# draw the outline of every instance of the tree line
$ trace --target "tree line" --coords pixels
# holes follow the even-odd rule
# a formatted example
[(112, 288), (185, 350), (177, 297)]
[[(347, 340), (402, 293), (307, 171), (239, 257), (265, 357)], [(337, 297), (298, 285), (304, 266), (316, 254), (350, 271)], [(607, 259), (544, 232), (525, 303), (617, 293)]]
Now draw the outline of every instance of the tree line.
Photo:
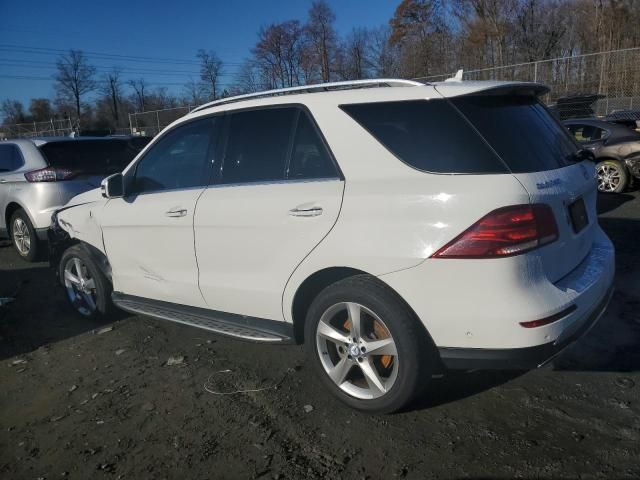
[(230, 95), (323, 82), (382, 77), (422, 78), (452, 72), (460, 68), (475, 69), (640, 46), (640, 2), (635, 0), (401, 0), (388, 24), (373, 28), (355, 27), (345, 35), (340, 35), (335, 28), (336, 15), (324, 0), (313, 1), (305, 20), (293, 19), (264, 26), (258, 31), (256, 43), (229, 82), (221, 82), (228, 68), (215, 50), (201, 49), (195, 54), (199, 64), (199, 77), (186, 82), (179, 95), (163, 87), (155, 87), (144, 78), (126, 79), (122, 69), (115, 67), (100, 76), (81, 50), (72, 50), (58, 58), (53, 79), (56, 93), (55, 99), (33, 98), (27, 108), (19, 101), (7, 99), (1, 104), (5, 123), (21, 123), (59, 118), (80, 119), (81, 124), (92, 128), (113, 129), (128, 126), (127, 113), (148, 111), (186, 105), (196, 105)]

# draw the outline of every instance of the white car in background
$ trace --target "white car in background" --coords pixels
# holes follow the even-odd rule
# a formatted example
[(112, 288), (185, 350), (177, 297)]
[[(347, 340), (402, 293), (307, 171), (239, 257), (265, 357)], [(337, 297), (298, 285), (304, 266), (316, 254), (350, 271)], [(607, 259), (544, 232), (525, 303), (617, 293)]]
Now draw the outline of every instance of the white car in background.
[(372, 412), (390, 412), (405, 406), (442, 365), (451, 368), (534, 368), (546, 362), (595, 323), (610, 300), (614, 275), (614, 248), (597, 223), (594, 165), (536, 97), (548, 90), (539, 84), (494, 82), (449, 82), (426, 85), (403, 80), (371, 80), (288, 89), (226, 99), (202, 106), (168, 127), (122, 173), (107, 178), (100, 191), (86, 192), (56, 214), (50, 234), (58, 275), (75, 310), (88, 317), (108, 313), (111, 302), (123, 309), (250, 340), (273, 343), (306, 342), (310, 358), (325, 385), (349, 406)]

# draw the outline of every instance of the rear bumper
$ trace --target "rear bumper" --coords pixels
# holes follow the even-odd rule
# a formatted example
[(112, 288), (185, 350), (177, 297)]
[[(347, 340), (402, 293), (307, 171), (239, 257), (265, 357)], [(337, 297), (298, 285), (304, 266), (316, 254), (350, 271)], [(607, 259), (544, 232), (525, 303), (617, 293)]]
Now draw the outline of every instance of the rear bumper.
[(447, 347), (439, 348), (440, 357), (446, 368), (453, 369), (460, 369), (523, 370), (534, 369), (543, 365), (559, 354), (564, 349), (588, 332), (596, 323), (605, 311), (613, 294), (613, 286), (611, 286), (601, 301), (580, 320), (573, 323), (571, 328), (566, 331), (553, 342), (531, 347), (508, 349), (451, 348)]

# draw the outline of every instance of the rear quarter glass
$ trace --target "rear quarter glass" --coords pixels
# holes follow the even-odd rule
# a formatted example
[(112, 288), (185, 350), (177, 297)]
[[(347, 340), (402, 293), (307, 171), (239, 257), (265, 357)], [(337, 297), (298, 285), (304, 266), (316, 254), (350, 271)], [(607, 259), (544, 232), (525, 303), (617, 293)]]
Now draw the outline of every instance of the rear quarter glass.
[(340, 108), (364, 128), (379, 142), (400, 160), (418, 170), (434, 173), (482, 174), (499, 173), (507, 173), (508, 169), (459, 112), (446, 100), (437, 99), (340, 105)]
[(498, 154), (512, 173), (530, 173), (557, 169), (569, 165), (573, 160), (573, 156), (579, 148), (565, 128), (558, 123), (536, 97), (521, 95), (470, 95), (450, 98), (450, 102), (461, 112)]

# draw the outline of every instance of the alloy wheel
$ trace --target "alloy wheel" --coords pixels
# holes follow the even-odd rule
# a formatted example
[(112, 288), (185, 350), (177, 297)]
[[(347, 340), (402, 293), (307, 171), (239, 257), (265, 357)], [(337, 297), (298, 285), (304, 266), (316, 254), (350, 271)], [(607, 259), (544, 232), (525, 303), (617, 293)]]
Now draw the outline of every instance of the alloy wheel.
[(24, 256), (28, 256), (31, 246), (31, 236), (28, 227), (26, 223), (23, 219), (18, 217), (19, 218), (15, 218), (13, 225), (13, 237), (14, 243), (20, 255)]
[(374, 399), (385, 395), (393, 386), (397, 378), (399, 363), (398, 353), (395, 342), (388, 328), (378, 315), (363, 305), (353, 302), (342, 302), (328, 308), (321, 317), (316, 329), (316, 346), (323, 368), (331, 380), (344, 392), (358, 399)]
[(598, 186), (598, 190), (605, 192), (614, 192), (619, 185), (621, 180), (620, 172), (618, 168), (612, 165), (608, 164), (602, 164), (597, 167)]
[(96, 310), (96, 288), (95, 279), (92, 278), (90, 272), (87, 267), (79, 257), (72, 257), (67, 260), (64, 267), (64, 283), (69, 300), (79, 313), (86, 316), (92, 315)]

